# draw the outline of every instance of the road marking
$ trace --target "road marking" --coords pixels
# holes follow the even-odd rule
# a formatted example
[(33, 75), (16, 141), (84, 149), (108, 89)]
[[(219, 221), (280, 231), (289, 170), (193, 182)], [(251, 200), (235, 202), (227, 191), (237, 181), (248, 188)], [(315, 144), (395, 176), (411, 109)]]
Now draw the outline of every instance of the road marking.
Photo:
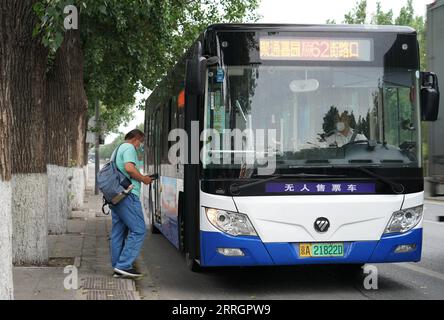
[(412, 263), (403, 263), (401, 264), (396, 264), (397, 266), (411, 270), (428, 276), (436, 278), (440, 280), (444, 281), (444, 274), (427, 269), (426, 268), (411, 264)]

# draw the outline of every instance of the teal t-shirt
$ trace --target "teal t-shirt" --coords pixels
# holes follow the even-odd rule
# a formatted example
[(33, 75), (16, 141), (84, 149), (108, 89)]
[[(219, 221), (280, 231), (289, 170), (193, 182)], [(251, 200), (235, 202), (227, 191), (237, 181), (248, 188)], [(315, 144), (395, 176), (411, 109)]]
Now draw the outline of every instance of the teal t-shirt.
[(140, 197), (141, 183), (131, 178), (127, 171), (126, 171), (124, 167), (125, 163), (131, 162), (135, 164), (139, 170), (139, 162), (136, 149), (133, 145), (128, 143), (124, 143), (119, 147), (118, 152), (116, 158), (116, 164), (119, 170), (126, 176), (130, 179), (133, 185), (132, 193), (139, 197)]

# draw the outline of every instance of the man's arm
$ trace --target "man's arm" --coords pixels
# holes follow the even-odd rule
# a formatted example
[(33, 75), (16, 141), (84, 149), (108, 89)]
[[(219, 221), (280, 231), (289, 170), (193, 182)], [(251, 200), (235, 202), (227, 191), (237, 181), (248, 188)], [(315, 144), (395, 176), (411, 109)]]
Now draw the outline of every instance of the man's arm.
[(136, 167), (134, 163), (130, 162), (126, 162), (124, 166), (125, 170), (127, 171), (131, 178), (135, 179), (136, 180), (145, 184), (150, 184), (152, 180), (150, 176), (146, 176), (142, 175)]

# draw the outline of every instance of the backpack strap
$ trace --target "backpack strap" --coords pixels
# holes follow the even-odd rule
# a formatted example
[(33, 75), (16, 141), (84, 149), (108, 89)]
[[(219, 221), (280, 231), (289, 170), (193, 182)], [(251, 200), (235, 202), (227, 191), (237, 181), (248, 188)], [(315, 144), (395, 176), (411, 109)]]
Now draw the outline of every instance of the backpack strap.
[(117, 161), (116, 160), (116, 159), (118, 152), (119, 148), (126, 142), (124, 142), (120, 144), (115, 150), (112, 155), (112, 157), (110, 161), (113, 162)]

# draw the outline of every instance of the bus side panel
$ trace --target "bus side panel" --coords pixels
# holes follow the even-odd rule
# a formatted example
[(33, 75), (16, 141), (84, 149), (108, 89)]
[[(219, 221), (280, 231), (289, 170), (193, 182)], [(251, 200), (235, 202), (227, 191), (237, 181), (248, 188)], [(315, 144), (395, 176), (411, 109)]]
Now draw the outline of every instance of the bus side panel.
[(179, 242), (178, 213), (179, 201), (178, 203), (179, 195), (179, 186), (181, 182), (174, 178), (163, 176), (160, 177), (161, 181), (161, 203), (162, 221), (162, 225), (161, 230), (165, 237), (177, 248), (179, 248)]

